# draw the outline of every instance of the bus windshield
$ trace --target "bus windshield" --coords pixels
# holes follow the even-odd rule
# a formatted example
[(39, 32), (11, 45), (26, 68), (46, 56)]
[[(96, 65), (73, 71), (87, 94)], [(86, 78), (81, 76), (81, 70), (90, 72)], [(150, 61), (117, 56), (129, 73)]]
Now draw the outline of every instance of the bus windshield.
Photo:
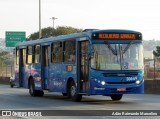
[(143, 48), (141, 43), (134, 43), (130, 42), (129, 44), (93, 44), (93, 49), (92, 53), (91, 66), (92, 68), (102, 70), (136, 70), (143, 69)]

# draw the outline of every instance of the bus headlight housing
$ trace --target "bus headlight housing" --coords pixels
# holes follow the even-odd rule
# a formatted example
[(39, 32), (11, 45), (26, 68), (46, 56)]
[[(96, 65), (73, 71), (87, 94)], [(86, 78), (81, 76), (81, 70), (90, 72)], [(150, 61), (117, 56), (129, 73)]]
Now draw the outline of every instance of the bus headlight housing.
[(105, 85), (106, 83), (103, 79), (102, 81), (97, 79), (93, 77), (92, 79), (96, 82), (102, 85)]
[(138, 86), (140, 84), (140, 80), (137, 80), (136, 83)]
[(101, 84), (104, 85), (107, 83), (105, 81), (101, 81)]

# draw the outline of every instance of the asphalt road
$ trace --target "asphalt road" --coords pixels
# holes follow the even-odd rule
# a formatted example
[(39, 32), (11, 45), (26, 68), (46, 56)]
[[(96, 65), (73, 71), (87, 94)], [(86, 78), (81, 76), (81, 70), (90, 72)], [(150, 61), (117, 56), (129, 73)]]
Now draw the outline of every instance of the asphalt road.
[[(16, 113), (13, 113), (13, 111), (15, 112), (19, 112), (18, 118), (37, 118), (37, 119), (40, 117), (31, 117), (25, 116), (29, 113), (28, 111), (34, 112), (38, 112), (34, 115), (43, 115), (39, 118), (49, 118), (52, 119), (54, 116), (54, 119), (85, 119), (83, 118), (90, 119), (95, 119), (99, 118), (104, 119), (108, 118), (115, 119), (129, 119), (127, 118), (133, 119), (137, 118), (141, 119), (152, 119), (150, 118), (156, 119), (160, 118), (160, 116), (156, 116), (156, 114), (160, 115), (160, 95), (144, 94), (140, 94), (124, 95), (124, 96), (121, 101), (112, 101), (110, 97), (104, 96), (83, 96), (83, 98), (81, 102), (73, 102), (60, 94), (61, 93), (51, 93), (45, 92), (45, 93), (44, 97), (31, 97), (28, 92), (28, 89), (20, 88), (10, 88), (9, 85), (0, 85), (0, 108), (1, 112), (7, 110), (12, 111), (12, 114), (13, 115), (17, 118)], [(3, 118), (16, 118), (12, 116), (12, 117), (0, 117)], [(150, 115), (145, 115), (142, 114), (149, 114)], [(144, 115), (140, 116), (140, 114)], [(149, 111), (144, 111), (147, 110)], [(130, 116), (133, 115), (135, 116)]]

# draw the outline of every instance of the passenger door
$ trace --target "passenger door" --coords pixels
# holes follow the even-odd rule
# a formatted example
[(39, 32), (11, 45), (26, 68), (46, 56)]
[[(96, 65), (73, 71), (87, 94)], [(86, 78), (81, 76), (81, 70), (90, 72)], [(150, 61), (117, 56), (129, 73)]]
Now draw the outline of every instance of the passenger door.
[(87, 93), (89, 88), (89, 83), (88, 79), (89, 73), (89, 68), (88, 53), (88, 46), (89, 42), (87, 41), (80, 41), (82, 42), (78, 42), (78, 58), (77, 62), (78, 60), (77, 66), (78, 64), (78, 89), (80, 93)]
[(41, 79), (42, 89), (48, 89), (49, 81), (49, 55), (48, 57), (49, 53), (49, 46), (48, 45), (46, 46), (42, 46), (42, 51), (41, 55), (42, 53), (41, 60), (42, 60), (41, 63)]
[(25, 66), (24, 68), (25, 64), (24, 66), (25, 62), (26, 56), (25, 58), (26, 54), (26, 49), (19, 49), (19, 85), (20, 87), (24, 87), (25, 85)]

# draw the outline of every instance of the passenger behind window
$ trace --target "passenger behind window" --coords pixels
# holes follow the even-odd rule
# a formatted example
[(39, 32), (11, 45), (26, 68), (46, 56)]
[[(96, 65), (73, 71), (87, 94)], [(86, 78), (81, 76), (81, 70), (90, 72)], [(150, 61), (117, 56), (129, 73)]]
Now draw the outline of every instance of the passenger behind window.
[(68, 62), (75, 62), (75, 55), (71, 54), (69, 60), (68, 58)]

